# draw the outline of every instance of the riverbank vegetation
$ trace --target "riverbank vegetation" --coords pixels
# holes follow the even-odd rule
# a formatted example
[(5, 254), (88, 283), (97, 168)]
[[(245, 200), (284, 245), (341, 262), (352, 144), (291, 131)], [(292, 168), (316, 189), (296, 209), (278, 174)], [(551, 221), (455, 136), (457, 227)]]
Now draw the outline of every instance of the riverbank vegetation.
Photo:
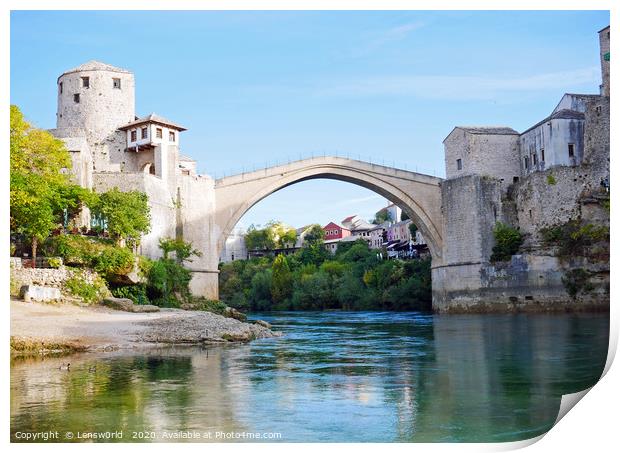
[[(245, 311), (292, 310), (323, 310), (332, 309), (355, 310), (431, 310), (431, 290), (430, 259), (405, 261), (380, 259), (376, 250), (371, 250), (364, 240), (340, 244), (336, 255), (331, 255), (325, 249), (321, 234), (306, 234), (304, 246), (296, 253), (286, 256), (282, 254), (232, 262), (220, 265), (220, 297), (227, 305)], [(318, 233), (320, 226), (312, 231)]]

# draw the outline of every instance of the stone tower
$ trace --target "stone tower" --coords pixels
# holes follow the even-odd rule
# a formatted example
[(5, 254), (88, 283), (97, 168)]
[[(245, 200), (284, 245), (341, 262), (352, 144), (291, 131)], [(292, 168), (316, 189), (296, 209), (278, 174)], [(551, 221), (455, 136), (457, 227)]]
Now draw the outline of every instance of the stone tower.
[(135, 119), (135, 85), (134, 76), (131, 72), (96, 61), (91, 61), (63, 73), (57, 80), (58, 106), (56, 135), (63, 137), (84, 137), (88, 143), (92, 156), (93, 170), (98, 171), (120, 171), (123, 158), (122, 153), (125, 147), (125, 135), (116, 129)]

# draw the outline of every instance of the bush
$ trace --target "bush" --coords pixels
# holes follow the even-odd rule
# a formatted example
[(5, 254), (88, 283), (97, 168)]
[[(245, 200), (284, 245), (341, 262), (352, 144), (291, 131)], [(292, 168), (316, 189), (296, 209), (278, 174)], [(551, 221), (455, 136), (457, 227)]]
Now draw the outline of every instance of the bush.
[(597, 242), (609, 240), (609, 228), (605, 226), (598, 226), (593, 224), (585, 223), (579, 220), (570, 220), (570, 221), (551, 227), (541, 229), (540, 233), (545, 244), (559, 246), (558, 255), (562, 257), (576, 256), (580, 256), (584, 254), (587, 247)]
[(111, 289), (112, 294), (114, 297), (131, 299), (135, 304), (141, 305), (145, 305), (150, 303), (147, 295), (146, 288), (146, 284), (139, 284), (135, 285), (129, 285), (116, 287)]
[(547, 177), (547, 183), (550, 185), (555, 185), (557, 182), (555, 178), (552, 174), (549, 174)]
[(69, 265), (93, 267), (95, 258), (107, 248), (113, 247), (113, 243), (109, 240), (98, 238), (87, 237), (79, 235), (63, 234), (58, 236), (54, 236), (49, 239), (44, 246), (44, 253), (48, 256), (57, 256), (62, 257), (65, 264)]
[(129, 274), (134, 269), (135, 258), (134, 254), (127, 248), (115, 247), (107, 247), (99, 254), (92, 259), (94, 270), (101, 274), (109, 281), (114, 279), (114, 276)]
[(495, 244), (492, 250), (491, 261), (493, 262), (510, 260), (511, 256), (517, 253), (523, 241), (522, 235), (518, 230), (500, 222), (497, 222), (493, 231), (495, 242)]
[(47, 259), (47, 263), (50, 267), (51, 268), (59, 268), (63, 263), (62, 259), (57, 257), (52, 257)]
[(212, 300), (200, 297), (201, 298), (192, 298), (192, 301), (186, 307), (192, 310), (205, 311), (221, 315), (227, 315), (226, 310), (228, 307), (226, 304), (218, 300)]
[(147, 291), (149, 298), (155, 305), (169, 307), (179, 307), (183, 302), (187, 302), (190, 296), (189, 289), (189, 283), (191, 279), (191, 272), (173, 260), (163, 258), (152, 263), (148, 274)]
[(90, 304), (99, 302), (111, 294), (110, 293), (105, 282), (99, 275), (88, 273), (82, 270), (75, 270), (72, 275), (64, 284), (64, 288), (71, 294), (82, 299), (85, 303)]
[(566, 272), (562, 278), (562, 282), (568, 294), (574, 299), (579, 293), (586, 293), (593, 290), (593, 284), (589, 281), (590, 273), (583, 269), (579, 268)]

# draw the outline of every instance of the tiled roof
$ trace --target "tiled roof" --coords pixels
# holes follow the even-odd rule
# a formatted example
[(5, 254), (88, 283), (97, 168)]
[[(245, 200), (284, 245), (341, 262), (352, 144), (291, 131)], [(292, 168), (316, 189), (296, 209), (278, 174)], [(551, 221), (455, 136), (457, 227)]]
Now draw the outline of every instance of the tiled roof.
[(562, 109), (554, 113), (542, 120), (537, 123), (526, 130), (520, 135), (522, 135), (530, 131), (551, 120), (556, 119), (572, 119), (585, 120), (585, 115), (584, 113), (573, 110), (566, 109)]
[(152, 113), (146, 117), (140, 118), (125, 125), (118, 128), (121, 130), (125, 130), (132, 127), (145, 123), (151, 122), (159, 124), (166, 126), (182, 131), (187, 130), (183, 126), (166, 119), (154, 113)]
[(477, 134), (500, 135), (520, 135), (517, 131), (509, 127), (501, 126), (457, 126), (456, 128), (464, 130), (472, 134)]

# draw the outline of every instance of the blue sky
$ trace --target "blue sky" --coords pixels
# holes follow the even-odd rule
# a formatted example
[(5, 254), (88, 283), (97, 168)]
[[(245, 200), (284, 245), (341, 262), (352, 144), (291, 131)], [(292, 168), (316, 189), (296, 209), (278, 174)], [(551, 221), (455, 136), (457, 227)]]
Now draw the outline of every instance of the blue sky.
[[(181, 151), (199, 161), (199, 172), (216, 176), (312, 154), (347, 154), (443, 177), (444, 173), (442, 141), (455, 125), (507, 125), (521, 131), (548, 115), (564, 92), (597, 93), (600, 80), (597, 31), (610, 23), (608, 11), (486, 12), (355, 12), (142, 12), (26, 12), (18, 11), (11, 14), (11, 102), (20, 106), (28, 118), (40, 128), (55, 127), (56, 79), (62, 72), (93, 58), (134, 71), (136, 79), (136, 108), (139, 116), (155, 112), (189, 128), (181, 137)], [(259, 202), (240, 222), (246, 226), (279, 219), (295, 226), (339, 220), (356, 213), (368, 218), (387, 201), (366, 189), (339, 181), (317, 180), (295, 184)]]

